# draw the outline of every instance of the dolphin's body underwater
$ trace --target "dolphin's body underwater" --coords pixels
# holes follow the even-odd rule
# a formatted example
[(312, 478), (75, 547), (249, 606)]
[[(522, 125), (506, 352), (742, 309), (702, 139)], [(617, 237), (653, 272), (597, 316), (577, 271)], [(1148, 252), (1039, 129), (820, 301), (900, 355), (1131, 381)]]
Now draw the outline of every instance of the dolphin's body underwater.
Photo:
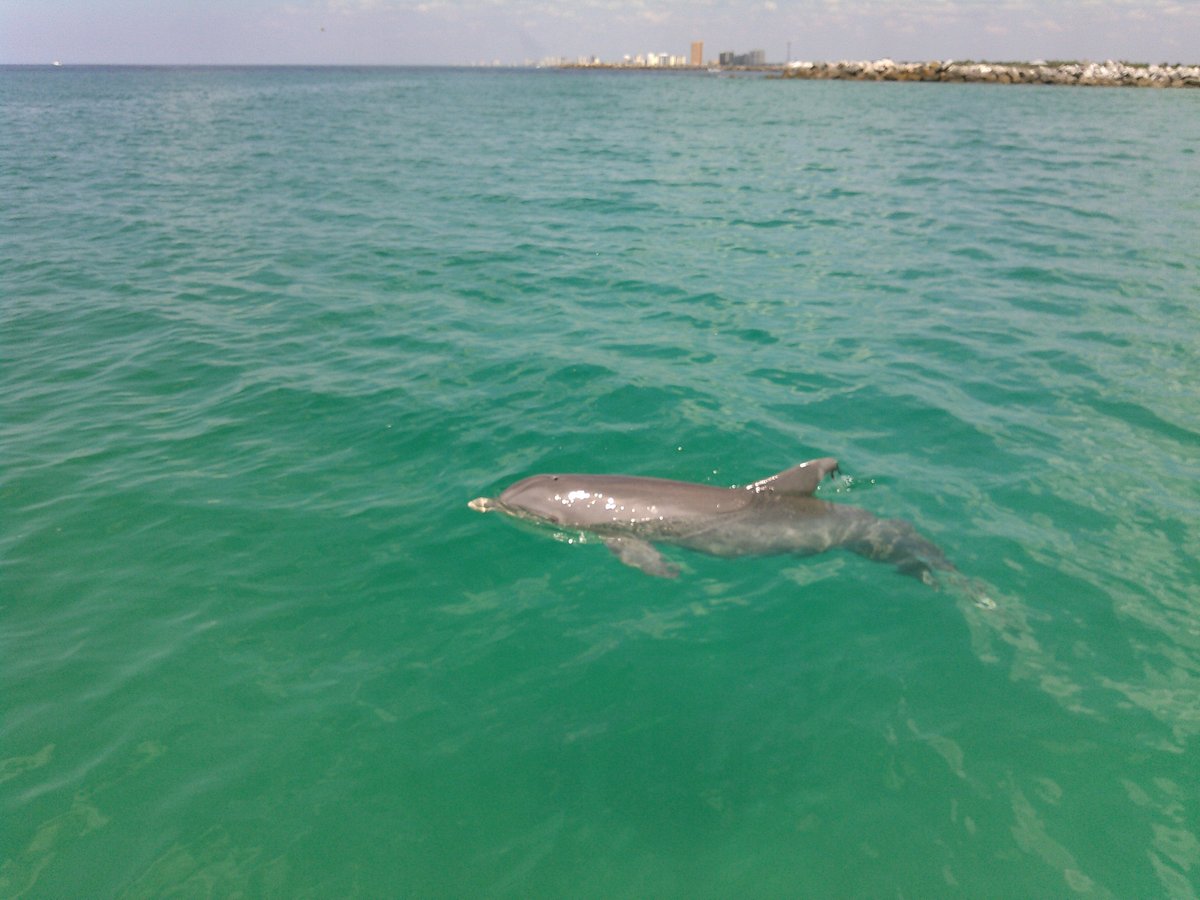
[(582, 531), (598, 536), (621, 561), (654, 576), (675, 577), (679, 568), (665, 560), (653, 545), (662, 542), (721, 557), (788, 554), (809, 555), (840, 547), (874, 560), (892, 563), (899, 571), (934, 585), (934, 572), (957, 572), (938, 547), (919, 535), (907, 521), (881, 519), (860, 508), (819, 500), (812, 495), (823, 479), (839, 471), (835, 458), (814, 459), (741, 488), (725, 488), (663, 479), (615, 475), (536, 475), (511, 484), (498, 498), (477, 498), (468, 504), (478, 512), (498, 511), (516, 518), (561, 529)]

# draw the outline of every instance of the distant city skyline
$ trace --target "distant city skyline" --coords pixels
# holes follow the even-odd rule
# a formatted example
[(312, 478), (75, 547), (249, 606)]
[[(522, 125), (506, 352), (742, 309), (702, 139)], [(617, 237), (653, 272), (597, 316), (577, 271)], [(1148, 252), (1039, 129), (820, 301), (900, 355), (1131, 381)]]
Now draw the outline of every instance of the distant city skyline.
[(617, 61), (629, 53), (654, 51), (691, 59), (691, 42), (703, 42), (705, 62), (724, 50), (763, 49), (768, 62), (792, 59), (827, 60), (889, 57), (907, 60), (958, 58), (1007, 59), (1120, 59), (1153, 62), (1197, 62), (1200, 55), (1200, 2), (1185, 0), (823, 0), (709, 0), (704, 6), (678, 0), (559, 0), (553, 5), (537, 0), (61, 0), (0, 0), (0, 63), (267, 64), (517, 64), (553, 57), (593, 56)]

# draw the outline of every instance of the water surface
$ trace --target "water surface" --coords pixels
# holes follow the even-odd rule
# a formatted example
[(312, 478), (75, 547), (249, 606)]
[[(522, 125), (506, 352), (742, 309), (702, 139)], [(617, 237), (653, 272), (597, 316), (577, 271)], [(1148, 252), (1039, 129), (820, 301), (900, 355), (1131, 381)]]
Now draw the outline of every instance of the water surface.
[[(64, 69), (0, 69), (0, 453), (0, 818), (2, 896), (791, 896), (1194, 897), (1200, 889), (1200, 524), (1200, 94), (909, 84), (810, 83), (651, 74), (374, 69)], [(668, 583), (623, 566), (600, 546), (558, 542), (471, 512), (465, 502), (537, 471), (621, 472), (733, 485), (827, 454), (848, 474), (821, 495), (912, 522), (967, 573), (994, 587), (993, 612), (854, 556), (725, 560), (668, 550), (685, 574)]]

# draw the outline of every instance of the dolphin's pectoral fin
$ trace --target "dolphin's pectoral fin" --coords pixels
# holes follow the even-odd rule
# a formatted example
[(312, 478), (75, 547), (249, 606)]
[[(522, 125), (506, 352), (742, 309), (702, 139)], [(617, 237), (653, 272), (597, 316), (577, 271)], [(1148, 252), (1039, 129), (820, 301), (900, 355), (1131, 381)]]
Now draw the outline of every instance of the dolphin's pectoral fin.
[(610, 537), (604, 539), (605, 546), (625, 564), (657, 577), (674, 578), (678, 576), (679, 570), (677, 566), (666, 561), (655, 547), (641, 539), (629, 537)]
[(830, 457), (810, 460), (749, 485), (746, 488), (757, 493), (768, 491), (787, 494), (812, 495), (824, 478), (839, 471), (837, 459)]

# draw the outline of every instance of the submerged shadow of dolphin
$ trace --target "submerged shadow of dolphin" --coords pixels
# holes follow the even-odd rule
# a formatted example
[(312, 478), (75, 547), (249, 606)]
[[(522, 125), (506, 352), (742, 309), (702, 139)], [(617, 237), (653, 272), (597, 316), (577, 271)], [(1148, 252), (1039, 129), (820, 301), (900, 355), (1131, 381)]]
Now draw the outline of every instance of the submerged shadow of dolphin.
[[(476, 497), (468, 506), (480, 512), (497, 511), (522, 521), (597, 535), (622, 562), (653, 576), (675, 578), (679, 567), (665, 560), (654, 544), (670, 544), (721, 557), (791, 554), (806, 556), (841, 547), (868, 558), (893, 564), (899, 571), (934, 587), (947, 578), (960, 587), (967, 584), (940, 549), (903, 520), (881, 519), (861, 508), (816, 499), (813, 494), (823, 479), (840, 471), (835, 458), (813, 459), (743, 487), (726, 488), (657, 478), (613, 475), (543, 474), (523, 479), (506, 488), (498, 498)], [(993, 602), (977, 590), (973, 600), (983, 607)]]

